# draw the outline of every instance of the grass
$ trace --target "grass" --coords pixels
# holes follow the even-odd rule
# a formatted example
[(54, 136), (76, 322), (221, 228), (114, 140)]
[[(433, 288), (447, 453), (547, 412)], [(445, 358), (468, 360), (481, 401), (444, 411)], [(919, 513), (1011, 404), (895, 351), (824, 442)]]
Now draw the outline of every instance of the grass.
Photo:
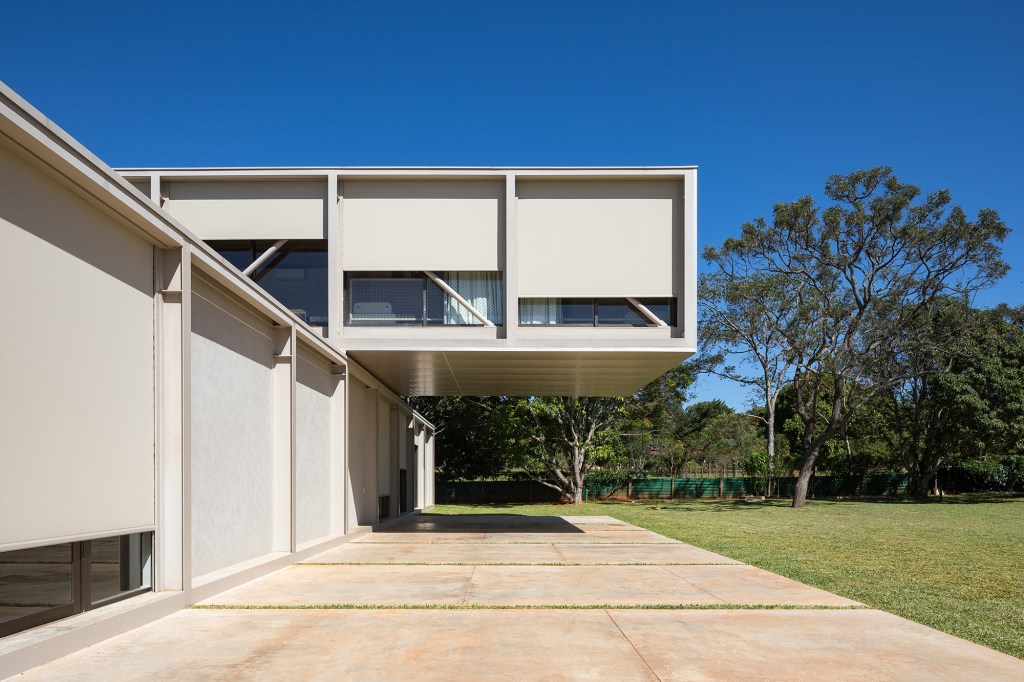
[(943, 503), (902, 500), (810, 500), (804, 509), (794, 510), (784, 501), (749, 503), (742, 501), (645, 501), (592, 503), (580, 505), (437, 505), (434, 514), (606, 515), (797, 580), (1024, 659), (1024, 498), (993, 495), (947, 496)]

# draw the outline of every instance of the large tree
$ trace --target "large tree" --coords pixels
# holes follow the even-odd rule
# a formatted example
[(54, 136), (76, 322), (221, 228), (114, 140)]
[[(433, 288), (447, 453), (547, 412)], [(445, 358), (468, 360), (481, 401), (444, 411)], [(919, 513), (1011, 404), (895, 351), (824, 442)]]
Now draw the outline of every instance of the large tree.
[(889, 396), (889, 412), (895, 436), (895, 451), (914, 479), (916, 497), (926, 497), (935, 484), (940, 466), (955, 457), (982, 459), (1012, 455), (1024, 451), (1024, 310), (1002, 306), (988, 310), (977, 310), (955, 301), (947, 301), (933, 318), (932, 333), (942, 341), (908, 354), (904, 361), (915, 364), (916, 371), (904, 381), (894, 385)]
[(750, 387), (754, 391), (759, 408), (753, 415), (764, 423), (766, 439), (766, 475), (769, 494), (776, 455), (776, 408), (781, 393), (792, 376), (795, 359), (784, 331), (791, 326), (796, 313), (795, 294), (784, 277), (749, 269), (757, 263), (748, 259), (732, 257), (731, 252), (708, 247), (703, 255), (711, 271), (700, 276), (699, 291), (701, 311), (699, 337), (703, 359), (702, 368), (706, 371)]
[(761, 218), (743, 225), (740, 238), (728, 239), (720, 250), (723, 259), (736, 263), (736, 271), (758, 273), (784, 285), (792, 314), (778, 321), (768, 317), (764, 323), (779, 326), (794, 363), (794, 406), (804, 428), (801, 440), (802, 456), (792, 506), (803, 507), (816, 460), (827, 442), (843, 434), (860, 409), (917, 370), (897, 359), (929, 341), (930, 320), (940, 298), (969, 297), (1007, 272), (999, 246), (1009, 231), (994, 210), (984, 208), (972, 222), (960, 206), (952, 206), (949, 192), (944, 190), (923, 196), (917, 187), (899, 182), (889, 168), (876, 168), (828, 178), (824, 193), (833, 204), (821, 211), (810, 196), (775, 206), (772, 221)]

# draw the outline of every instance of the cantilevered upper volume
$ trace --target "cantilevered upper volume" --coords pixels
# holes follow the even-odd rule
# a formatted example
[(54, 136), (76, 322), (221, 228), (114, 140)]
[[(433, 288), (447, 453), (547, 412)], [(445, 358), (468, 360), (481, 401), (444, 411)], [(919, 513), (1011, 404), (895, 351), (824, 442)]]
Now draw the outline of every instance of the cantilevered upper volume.
[(696, 167), (508, 168), (335, 168), (122, 169), (118, 171), (161, 207), (346, 353), (402, 395), (618, 395), (631, 393), (695, 352), (696, 302)]

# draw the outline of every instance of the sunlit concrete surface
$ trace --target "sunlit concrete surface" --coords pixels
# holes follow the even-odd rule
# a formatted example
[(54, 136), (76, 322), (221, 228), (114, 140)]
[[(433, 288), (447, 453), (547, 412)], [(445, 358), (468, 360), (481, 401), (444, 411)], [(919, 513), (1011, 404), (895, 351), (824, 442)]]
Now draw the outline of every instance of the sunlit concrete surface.
[[(207, 608), (186, 610), (24, 674), (23, 680), (338, 680), (528, 680), (703, 680), (774, 679), (839, 680), (1024, 680), (1024, 662), (881, 611), (858, 607), (855, 602), (666, 538), (651, 543), (601, 544), (606, 532), (631, 533), (644, 539), (653, 533), (608, 518), (426, 517), (373, 536), (473, 536), (470, 542), (351, 543), (207, 600)], [(592, 539), (590, 543), (542, 541), (516, 545), (500, 538), (521, 535)], [(635, 609), (642, 604), (677, 607)]]

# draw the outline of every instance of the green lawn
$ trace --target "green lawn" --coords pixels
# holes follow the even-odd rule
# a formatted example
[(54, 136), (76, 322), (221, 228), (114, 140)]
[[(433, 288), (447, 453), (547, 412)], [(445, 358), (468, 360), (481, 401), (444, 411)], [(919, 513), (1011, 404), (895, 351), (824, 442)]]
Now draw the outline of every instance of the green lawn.
[(809, 501), (805, 509), (793, 510), (784, 500), (750, 504), (742, 501), (644, 501), (566, 505), (437, 505), (434, 514), (503, 513), (534, 515), (607, 515), (751, 564), (999, 650), (1024, 659), (1024, 498), (976, 495), (947, 497), (945, 502), (881, 501)]

